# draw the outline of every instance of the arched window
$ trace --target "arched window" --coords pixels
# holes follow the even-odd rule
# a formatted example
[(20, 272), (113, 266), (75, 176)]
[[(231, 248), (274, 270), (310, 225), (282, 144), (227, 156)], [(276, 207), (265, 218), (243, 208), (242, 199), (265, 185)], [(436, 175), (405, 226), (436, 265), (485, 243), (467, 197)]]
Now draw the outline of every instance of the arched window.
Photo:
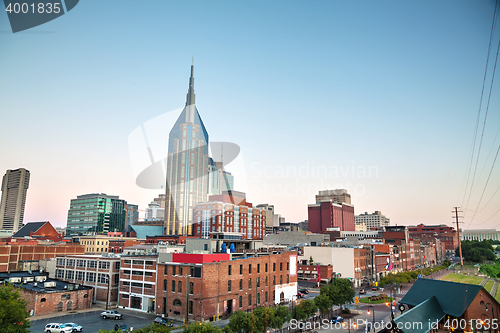
[(172, 292), (175, 292), (175, 280), (172, 280)]
[(182, 305), (180, 300), (178, 299), (174, 299), (173, 304), (175, 306), (180, 306)]
[(179, 281), (178, 284), (178, 292), (181, 293), (182, 291), (182, 281)]

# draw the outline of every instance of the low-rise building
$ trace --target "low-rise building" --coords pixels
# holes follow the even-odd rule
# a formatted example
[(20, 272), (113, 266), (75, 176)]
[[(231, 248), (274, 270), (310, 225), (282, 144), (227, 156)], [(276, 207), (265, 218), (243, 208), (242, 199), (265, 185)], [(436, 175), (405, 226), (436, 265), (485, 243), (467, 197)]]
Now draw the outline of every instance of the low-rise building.
[(82, 236), (78, 239), (80, 239), (80, 244), (84, 245), (85, 249), (85, 254), (91, 255), (92, 254), (100, 254), (109, 252), (109, 242), (113, 240), (119, 240), (123, 238), (119, 236), (118, 237), (103, 235), (91, 235), (89, 236)]
[(155, 310), (157, 271), (157, 255), (123, 255), (121, 259), (121, 272), (119, 292), (119, 306), (125, 308), (145, 312), (154, 312)]

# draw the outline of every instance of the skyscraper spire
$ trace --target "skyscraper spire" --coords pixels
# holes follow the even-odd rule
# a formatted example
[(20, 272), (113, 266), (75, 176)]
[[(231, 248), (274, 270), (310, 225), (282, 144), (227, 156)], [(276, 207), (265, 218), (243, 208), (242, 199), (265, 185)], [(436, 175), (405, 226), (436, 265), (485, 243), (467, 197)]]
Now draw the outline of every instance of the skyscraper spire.
[(186, 100), (186, 106), (193, 105), (195, 104), (194, 82), (194, 56), (193, 58), (193, 63), (191, 67), (191, 76), (189, 80), (189, 87)]

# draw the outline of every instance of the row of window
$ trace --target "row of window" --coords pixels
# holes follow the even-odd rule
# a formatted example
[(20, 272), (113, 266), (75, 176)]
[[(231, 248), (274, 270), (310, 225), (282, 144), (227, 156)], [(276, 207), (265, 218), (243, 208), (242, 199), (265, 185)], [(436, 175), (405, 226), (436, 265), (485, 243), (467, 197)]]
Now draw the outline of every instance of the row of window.
[(154, 261), (135, 260), (124, 260), (124, 264), (130, 265), (131, 264), (136, 265), (140, 265), (153, 266), (154, 265)]
[[(78, 260), (73, 259), (57, 258), (56, 261), (56, 265), (60, 266), (75, 267), (75, 263), (76, 261), (76, 266), (79, 267), (86, 268), (84, 267), (90, 268), (109, 269), (110, 267), (110, 262), (108, 261), (85, 260), (78, 259)], [(120, 267), (120, 262), (116, 260), (115, 265), (115, 269), (119, 269)]]
[[(182, 293), (183, 291), (183, 285), (182, 281), (178, 281), (172, 280), (171, 283), (171, 292), (175, 292)], [(189, 284), (189, 294), (193, 294), (194, 290), (194, 284), (195, 283), (191, 282)], [(166, 291), (167, 291), (168, 285), (168, 281), (166, 280), (164, 280), (163, 285), (163, 290)], [(177, 285), (177, 289), (176, 287)]]
[[(108, 284), (108, 274), (89, 272), (78, 271), (68, 270), (62, 270), (58, 269), (56, 272), (56, 278), (61, 279), (81, 281), (92, 282), (96, 282), (103, 284)], [(114, 274), (114, 283), (118, 285), (119, 279), (119, 274)]]
[[(255, 284), (258, 289), (261, 286), (261, 281), (263, 285), (267, 287), (268, 285), (268, 278), (266, 275), (265, 280), (263, 277), (262, 282), (261, 278), (257, 277), (255, 280)], [(232, 280), (228, 280), (228, 292), (232, 292)], [(243, 290), (243, 279), (239, 279), (239, 291)], [(248, 289), (252, 289), (252, 278), (248, 278)], [(279, 280), (279, 284), (283, 284), (283, 277), (284, 276), (280, 275)], [(276, 285), (276, 276), (273, 276), (273, 286)], [(290, 276), (286, 275), (286, 283), (289, 283), (289, 277)]]
[(125, 287), (129, 287), (127, 286), (142, 288), (144, 287), (146, 289), (151, 289), (153, 288), (153, 284), (142, 283), (136, 282), (122, 281), (122, 285)]
[(143, 271), (131, 270), (133, 271), (127, 270), (123, 270), (123, 274), (130, 275), (132, 272), (132, 275), (137, 276), (142, 276), (151, 277), (153, 276), (153, 272)]
[[(228, 275), (231, 276), (232, 274), (232, 265), (229, 265), (228, 268)], [(248, 267), (248, 273), (251, 274), (252, 274), (252, 264), (249, 264)], [(239, 268), (239, 273), (240, 275), (243, 274), (243, 265), (240, 265)], [(257, 273), (260, 273), (261, 268), (260, 264), (257, 264)], [(280, 269), (280, 271), (283, 271), (283, 262), (279, 263)], [(265, 263), (265, 271), (267, 274), (268, 270), (268, 263)], [(273, 263), (273, 272), (276, 272), (276, 263)], [(286, 270), (289, 271), (289, 262), (287, 262)]]
[(201, 267), (193, 266), (188, 266), (182, 267), (184, 266), (169, 265), (165, 265), (164, 272), (165, 275), (169, 275), (169, 269), (171, 273), (171, 276), (183, 276), (183, 273), (188, 274), (192, 277), (197, 278), (201, 278)]

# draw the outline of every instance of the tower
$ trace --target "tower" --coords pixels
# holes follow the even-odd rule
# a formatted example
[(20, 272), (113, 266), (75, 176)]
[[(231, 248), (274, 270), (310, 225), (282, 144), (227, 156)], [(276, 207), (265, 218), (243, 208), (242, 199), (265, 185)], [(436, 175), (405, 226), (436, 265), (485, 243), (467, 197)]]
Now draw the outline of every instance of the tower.
[(195, 105), (194, 80), (194, 67), (192, 64), (188, 91), (186, 99), (186, 105), (169, 134), (167, 161), (164, 234), (169, 235), (192, 235), (193, 208), (197, 203), (206, 201), (208, 193), (208, 174), (209, 160), (208, 147), (209, 137), (202, 120)]
[(3, 176), (2, 185), (2, 192), (0, 204), (0, 230), (9, 230), (15, 232), (22, 228), (23, 224), (24, 211), (26, 198), (30, 177), (30, 172), (24, 168), (20, 168), (15, 170), (7, 170), (6, 174)]

